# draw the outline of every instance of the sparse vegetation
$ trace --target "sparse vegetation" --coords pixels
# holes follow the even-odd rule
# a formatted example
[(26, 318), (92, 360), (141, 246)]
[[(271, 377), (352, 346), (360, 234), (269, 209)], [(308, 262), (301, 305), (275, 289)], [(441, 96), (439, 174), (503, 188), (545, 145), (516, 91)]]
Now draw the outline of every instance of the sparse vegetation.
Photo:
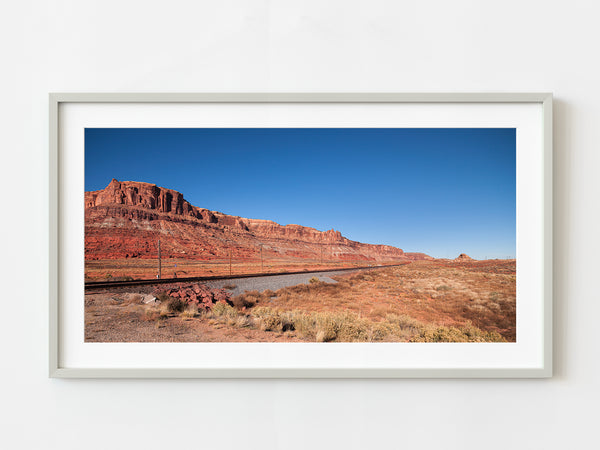
[(140, 319), (143, 321), (151, 322), (155, 321), (159, 319), (160, 312), (158, 310), (154, 309), (146, 309), (143, 314), (140, 315)]
[(197, 316), (198, 316), (198, 308), (191, 305), (188, 305), (180, 314), (179, 316), (184, 319), (191, 319)]
[(125, 306), (134, 304), (141, 304), (142, 302), (142, 295), (138, 294), (131, 294), (123, 301), (122, 306)]
[[(326, 311), (334, 312), (349, 311), (372, 321), (384, 321), (387, 314), (406, 315), (428, 325), (461, 329), (469, 324), (485, 332), (500, 333), (507, 341), (514, 341), (516, 334), (516, 315), (514, 262), (496, 263), (475, 263), (464, 264), (459, 268), (438, 263), (415, 263), (404, 266), (335, 277), (338, 284), (320, 283), (296, 286), (278, 290), (269, 306), (283, 310)], [(494, 340), (494, 335), (489, 335), (490, 340)]]
[[(335, 277), (336, 283), (323, 282), (314, 277), (307, 283), (272, 291), (251, 291), (231, 298), (232, 305), (220, 301), (207, 310), (188, 305), (185, 299), (173, 298), (161, 291), (154, 294), (159, 302), (144, 304), (144, 295), (117, 293), (86, 296), (86, 341), (91, 332), (110, 337), (109, 331), (118, 321), (120, 330), (128, 330), (129, 341), (139, 339), (143, 332), (152, 341), (156, 335), (176, 340), (247, 341), (372, 342), (514, 342), (516, 331), (515, 261), (499, 263), (464, 263), (460, 265), (439, 263), (414, 263), (406, 266), (351, 273)], [(104, 314), (109, 309), (112, 315)]]
[(157, 299), (160, 304), (168, 302), (171, 298), (166, 292), (162, 291), (154, 293), (155, 298)]
[(212, 306), (211, 315), (215, 317), (237, 317), (238, 313), (233, 307), (223, 302), (219, 302)]
[(471, 325), (457, 328), (455, 327), (440, 327), (430, 326), (422, 328), (417, 336), (411, 339), (411, 342), (506, 342), (504, 338), (497, 332), (485, 332)]
[(401, 341), (420, 342), (505, 342), (504, 338), (496, 332), (485, 332), (469, 324), (464, 327), (449, 327), (428, 325), (405, 315), (388, 314), (382, 322), (374, 322), (350, 312), (335, 313), (331, 312), (315, 312), (309, 313), (297, 310), (291, 311), (283, 311), (267, 307), (258, 307), (253, 310), (251, 315), (242, 314), (229, 305), (220, 304), (216, 311), (212, 309), (213, 316), (230, 325), (241, 327), (255, 327), (264, 331), (284, 333), (294, 331), (307, 340), (317, 342), (369, 342), (380, 341), (397, 342)]
[(240, 309), (246, 308), (250, 308), (254, 307), (258, 303), (259, 303), (262, 296), (258, 291), (254, 290), (255, 291), (250, 291), (233, 297), (231, 300), (234, 306)]
[(170, 297), (167, 301), (165, 305), (168, 312), (173, 313), (179, 313), (183, 312), (186, 308), (187, 307), (187, 303), (183, 300), (179, 298), (174, 298)]
[(282, 331), (283, 327), (282, 328), (283, 323), (280, 314), (276, 311), (267, 307), (257, 307), (253, 312), (253, 316), (256, 317), (259, 324), (260, 329), (267, 331)]

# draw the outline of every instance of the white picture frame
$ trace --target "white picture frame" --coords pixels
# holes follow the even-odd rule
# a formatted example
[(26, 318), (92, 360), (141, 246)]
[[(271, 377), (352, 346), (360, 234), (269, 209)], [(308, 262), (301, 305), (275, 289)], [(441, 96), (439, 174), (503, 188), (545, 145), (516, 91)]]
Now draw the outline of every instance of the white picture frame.
[[(50, 285), (49, 294), (49, 376), (59, 378), (460, 378), (542, 378), (552, 376), (552, 97), (549, 93), (358, 93), (351, 94), (267, 93), (195, 93), (54, 93), (49, 95), (49, 171), (50, 175), (49, 198)], [(74, 156), (81, 152), (81, 148), (71, 145), (70, 135), (77, 136), (86, 121), (73, 120), (87, 107), (86, 117), (100, 117), (103, 124), (115, 121), (113, 126), (123, 126), (119, 118), (133, 117), (132, 111), (149, 111), (148, 117), (136, 114), (135, 126), (202, 126), (192, 120), (186, 120), (186, 106), (207, 108), (224, 106), (230, 108), (227, 120), (233, 123), (245, 114), (243, 110), (249, 106), (258, 111), (274, 106), (285, 107), (293, 121), (295, 110), (309, 106), (316, 108), (334, 107), (343, 116), (344, 109), (370, 112), (361, 119), (348, 119), (347, 127), (355, 123), (371, 126), (369, 117), (377, 118), (381, 108), (412, 109), (426, 127), (429, 116), (432, 126), (494, 126), (511, 123), (510, 116), (523, 108), (523, 121), (514, 126), (534, 136), (531, 147), (516, 148), (523, 158), (517, 158), (517, 281), (525, 291), (517, 290), (517, 312), (521, 306), (529, 311), (519, 326), (532, 332), (523, 338), (521, 351), (517, 344), (403, 344), (383, 343), (353, 344), (175, 344), (171, 343), (124, 344), (83, 343), (78, 341), (77, 322), (69, 312), (76, 308), (78, 287), (83, 281), (71, 262), (79, 258), (73, 248), (79, 235), (65, 235), (65, 222), (77, 217), (75, 204), (83, 205), (83, 193), (68, 189), (70, 179), (83, 176), (68, 165)], [(194, 353), (188, 363), (184, 356), (167, 361), (161, 354), (166, 345), (179, 353)], [(471, 350), (480, 345), (499, 345), (505, 347), (485, 347), (499, 358), (487, 360)], [(243, 352), (256, 352), (258, 362), (240, 358), (240, 345), (247, 345)], [(537, 300), (525, 307), (525, 299), (519, 299), (519, 292), (530, 292)], [(404, 126), (401, 121), (393, 123), (383, 118), (383, 126)], [(467, 118), (483, 109), (485, 114), (476, 121)], [(410, 355), (425, 351), (429, 356), (410, 360)], [(524, 182), (523, 171), (531, 168), (528, 187)], [(537, 195), (521, 196), (532, 184)], [(281, 346), (264, 352), (257, 347), (262, 345)], [(453, 363), (452, 354), (460, 355), (461, 361)], [(266, 112), (264, 120), (277, 121)], [(404, 353), (405, 345), (413, 346), (409, 353)], [(428, 108), (440, 110), (435, 114), (426, 112)], [(139, 362), (131, 361), (132, 355), (139, 355)], [(520, 279), (520, 270), (529, 275)], [(83, 290), (79, 303), (83, 310)], [(524, 217), (531, 209), (532, 219)], [(398, 355), (405, 355), (402, 360), (394, 360)], [(122, 356), (110, 358), (123, 350)], [(531, 244), (532, 236), (539, 245)]]

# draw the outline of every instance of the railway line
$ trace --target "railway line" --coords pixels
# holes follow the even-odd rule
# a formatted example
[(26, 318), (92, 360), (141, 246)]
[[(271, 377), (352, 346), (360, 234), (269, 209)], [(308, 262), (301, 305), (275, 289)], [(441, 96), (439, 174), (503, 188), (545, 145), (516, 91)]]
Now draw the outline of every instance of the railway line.
[(189, 282), (202, 282), (224, 280), (228, 280), (243, 279), (257, 277), (266, 277), (286, 275), (293, 275), (334, 272), (343, 272), (368, 269), (380, 269), (390, 267), (396, 267), (411, 263), (409, 261), (401, 264), (388, 265), (366, 266), (346, 268), (342, 268), (319, 270), (310, 270), (266, 273), (257, 273), (233, 275), (194, 277), (150, 279), (144, 280), (116, 281), (97, 281), (85, 282), (85, 290), (92, 289), (104, 289), (116, 287), (125, 287), (163, 284)]

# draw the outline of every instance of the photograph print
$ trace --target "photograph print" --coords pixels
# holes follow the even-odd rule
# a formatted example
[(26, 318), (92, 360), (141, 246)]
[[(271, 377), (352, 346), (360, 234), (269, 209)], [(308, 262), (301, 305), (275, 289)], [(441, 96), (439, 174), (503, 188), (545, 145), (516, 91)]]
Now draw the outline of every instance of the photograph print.
[(85, 342), (301, 342), (324, 343), (349, 342), (448, 343), (516, 342), (516, 128), (85, 128)]

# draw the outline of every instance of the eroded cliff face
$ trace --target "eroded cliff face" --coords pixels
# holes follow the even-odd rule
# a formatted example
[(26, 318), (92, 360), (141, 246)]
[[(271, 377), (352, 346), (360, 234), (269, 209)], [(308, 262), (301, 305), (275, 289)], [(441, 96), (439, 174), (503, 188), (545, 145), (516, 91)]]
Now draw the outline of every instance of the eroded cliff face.
[(85, 237), (86, 259), (104, 259), (134, 257), (156, 258), (158, 237), (161, 239), (161, 250), (164, 257), (176, 257), (198, 259), (225, 257), (231, 251), (236, 258), (254, 258), (262, 248), (263, 252), (284, 257), (343, 260), (367, 260), (375, 262), (431, 258), (422, 254), (405, 254), (401, 249), (390, 246), (366, 244), (349, 240), (334, 230), (322, 231), (299, 225), (281, 225), (269, 220), (248, 219), (224, 214), (191, 205), (179, 192), (143, 182), (120, 182), (113, 179), (105, 189), (85, 193)]
[(161, 213), (172, 213), (178, 215), (184, 215), (199, 218), (203, 218), (198, 213), (199, 208), (195, 208), (186, 201), (184, 199), (182, 194), (176, 191), (159, 187), (153, 184), (138, 182), (119, 182), (114, 178), (105, 189), (98, 191), (85, 192), (85, 205), (86, 209), (98, 206), (115, 205), (134, 206), (155, 211)]

